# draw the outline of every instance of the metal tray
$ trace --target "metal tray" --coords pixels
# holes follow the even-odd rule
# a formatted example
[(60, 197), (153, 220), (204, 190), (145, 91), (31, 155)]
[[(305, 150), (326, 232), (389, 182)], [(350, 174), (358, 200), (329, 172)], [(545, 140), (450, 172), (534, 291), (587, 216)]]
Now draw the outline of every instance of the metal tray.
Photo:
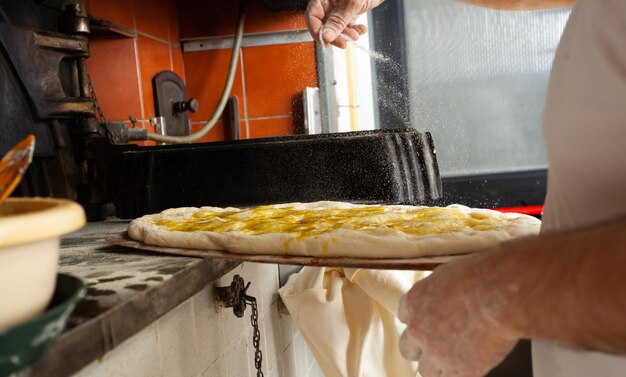
[(136, 218), (148, 213), (157, 213), (168, 208), (210, 206), (223, 207), (233, 206), (242, 207), (265, 204), (329, 200), (373, 204), (421, 204), (428, 205), (442, 196), (441, 184), (433, 141), (429, 133), (408, 129), (398, 129), (312, 135), (304, 135), (184, 145), (171, 145), (148, 147), (128, 146), (118, 157), (115, 175), (117, 186), (111, 191), (116, 193), (115, 204), (118, 218)]
[(247, 262), (296, 265), (320, 267), (362, 268), (371, 269), (402, 270), (432, 270), (440, 265), (461, 257), (466, 254), (418, 257), (412, 258), (351, 258), (347, 257), (323, 258), (304, 256), (239, 254), (222, 251), (165, 247), (149, 245), (132, 239), (125, 232), (118, 235), (106, 237), (106, 241), (111, 244), (137, 249), (169, 254), (198, 257), (223, 259)]

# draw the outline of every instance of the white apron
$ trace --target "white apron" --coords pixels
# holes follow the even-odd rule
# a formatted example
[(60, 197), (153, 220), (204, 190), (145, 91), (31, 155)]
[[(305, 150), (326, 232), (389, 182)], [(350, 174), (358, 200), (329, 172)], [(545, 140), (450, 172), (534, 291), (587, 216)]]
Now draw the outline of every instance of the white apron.
[[(567, 24), (553, 64), (543, 121), (543, 130), (549, 160), (548, 188), (542, 231), (566, 230), (597, 223), (626, 214), (626, 0), (578, 0)], [(581, 377), (626, 376), (626, 357), (597, 352), (569, 349), (545, 342), (534, 341), (532, 345), (534, 377)]]

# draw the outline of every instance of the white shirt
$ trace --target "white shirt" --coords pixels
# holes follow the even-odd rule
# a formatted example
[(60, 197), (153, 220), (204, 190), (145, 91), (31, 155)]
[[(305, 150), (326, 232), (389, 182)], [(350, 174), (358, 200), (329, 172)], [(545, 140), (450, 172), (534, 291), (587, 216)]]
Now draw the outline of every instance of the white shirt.
[[(598, 223), (626, 214), (626, 0), (578, 0), (567, 24), (554, 61), (544, 113), (543, 128), (549, 162), (548, 187), (542, 231), (547, 231), (572, 229)], [(570, 349), (544, 342), (533, 341), (533, 368), (535, 377), (580, 377), (626, 376), (626, 357), (597, 352)]]

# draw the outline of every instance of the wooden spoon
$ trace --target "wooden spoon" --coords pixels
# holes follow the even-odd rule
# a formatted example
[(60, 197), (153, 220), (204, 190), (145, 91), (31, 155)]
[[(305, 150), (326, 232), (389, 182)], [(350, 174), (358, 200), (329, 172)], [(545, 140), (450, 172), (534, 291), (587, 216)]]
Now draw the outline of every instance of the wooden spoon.
[(2, 159), (0, 162), (0, 204), (8, 197), (9, 197), (20, 181), (32, 160), (35, 146), (35, 138), (33, 135), (29, 135), (12, 148)]

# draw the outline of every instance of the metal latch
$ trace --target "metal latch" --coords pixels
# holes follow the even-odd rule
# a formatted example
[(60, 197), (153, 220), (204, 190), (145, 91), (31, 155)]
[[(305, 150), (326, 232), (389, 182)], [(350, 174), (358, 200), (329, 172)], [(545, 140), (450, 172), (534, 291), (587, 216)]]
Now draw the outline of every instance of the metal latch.
[(230, 285), (226, 287), (214, 287), (214, 296), (217, 305), (228, 308), (232, 306), (235, 316), (241, 318), (244, 316), (247, 305), (250, 305), (252, 309), (251, 320), (251, 324), (253, 328), (253, 345), (255, 348), (255, 366), (257, 370), (257, 377), (263, 377), (262, 366), (262, 353), (260, 349), (260, 333), (258, 325), (258, 312), (256, 298), (245, 294), (251, 283), (249, 282), (246, 284), (241, 276), (235, 275)]
[(228, 308), (232, 307), (234, 314), (239, 318), (243, 318), (247, 304), (247, 303), (252, 301), (256, 302), (255, 298), (247, 295), (246, 292), (251, 283), (249, 281), (246, 285), (243, 279), (240, 275), (235, 275), (230, 285), (226, 287), (215, 287), (214, 290), (215, 295), (214, 296), (216, 301), (220, 306)]

